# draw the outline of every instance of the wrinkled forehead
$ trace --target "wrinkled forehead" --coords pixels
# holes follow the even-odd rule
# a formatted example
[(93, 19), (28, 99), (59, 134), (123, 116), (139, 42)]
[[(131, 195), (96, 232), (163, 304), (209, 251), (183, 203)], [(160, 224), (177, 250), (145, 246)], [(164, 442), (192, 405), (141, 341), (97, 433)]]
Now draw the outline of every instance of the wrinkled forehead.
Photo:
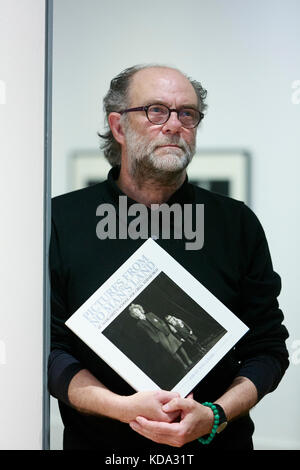
[(198, 107), (198, 101), (196, 93), (190, 81), (181, 73), (175, 69), (159, 67), (140, 69), (132, 78), (129, 90), (129, 96), (130, 106), (137, 106), (155, 103), (164, 103), (170, 106), (176, 105)]

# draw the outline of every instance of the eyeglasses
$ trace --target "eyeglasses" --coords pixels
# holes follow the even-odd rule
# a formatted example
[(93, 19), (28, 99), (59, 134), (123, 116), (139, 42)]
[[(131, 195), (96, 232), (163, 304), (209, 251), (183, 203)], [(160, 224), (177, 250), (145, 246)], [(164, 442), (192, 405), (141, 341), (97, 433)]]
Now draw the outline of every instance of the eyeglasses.
[(203, 118), (204, 114), (197, 110), (193, 108), (181, 108), (180, 110), (168, 108), (166, 105), (160, 104), (154, 104), (150, 105), (144, 106), (139, 107), (131, 108), (125, 110), (119, 111), (119, 114), (123, 114), (128, 112), (141, 111), (145, 111), (147, 117), (150, 122), (154, 124), (159, 125), (166, 123), (170, 117), (172, 112), (176, 112), (179, 121), (181, 122), (182, 126), (189, 129), (197, 127), (200, 122)]

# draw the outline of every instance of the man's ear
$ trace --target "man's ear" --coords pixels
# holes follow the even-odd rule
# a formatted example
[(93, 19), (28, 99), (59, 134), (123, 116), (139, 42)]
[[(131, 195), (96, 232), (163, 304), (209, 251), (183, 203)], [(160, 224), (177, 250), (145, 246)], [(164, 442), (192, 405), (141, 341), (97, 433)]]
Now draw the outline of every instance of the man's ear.
[(121, 120), (121, 116), (120, 114), (115, 112), (111, 112), (108, 117), (108, 122), (111, 130), (116, 141), (120, 144), (124, 144), (125, 139), (124, 138), (124, 134), (122, 125), (120, 121)]

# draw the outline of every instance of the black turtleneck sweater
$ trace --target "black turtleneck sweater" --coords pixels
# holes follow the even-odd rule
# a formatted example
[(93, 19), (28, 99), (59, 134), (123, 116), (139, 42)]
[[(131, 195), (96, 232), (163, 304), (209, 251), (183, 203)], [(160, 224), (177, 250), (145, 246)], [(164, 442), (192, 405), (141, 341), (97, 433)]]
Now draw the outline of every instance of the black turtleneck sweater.
[[(172, 196), (167, 204), (204, 204), (204, 246), (199, 250), (185, 250), (186, 239), (170, 239), (158, 238), (156, 242), (172, 256), (248, 326), (250, 330), (239, 342), (194, 389), (194, 398), (199, 401), (214, 401), (224, 393), (235, 377), (239, 375), (249, 378), (256, 386), (259, 399), (276, 388), (288, 366), (288, 354), (285, 344), (288, 334), (283, 324), (283, 314), (279, 308), (277, 300), (281, 287), (280, 277), (274, 272), (265, 235), (260, 223), (252, 211), (244, 203), (208, 191), (192, 185), (187, 180)], [(69, 403), (67, 391), (72, 377), (83, 368), (87, 369), (113, 392), (123, 395), (130, 395), (135, 391), (63, 324), (135, 251), (146, 240), (110, 239), (100, 240), (96, 234), (96, 226), (100, 219), (96, 214), (97, 206), (106, 203), (113, 204), (118, 215), (119, 196), (124, 195), (115, 183), (119, 169), (113, 168), (109, 173), (107, 181), (54, 198), (52, 205), (52, 231), (50, 249), (51, 295), (52, 320), (51, 325), (51, 348), (48, 371), (48, 382), (50, 393), (58, 399), (64, 427), (64, 449), (92, 449), (112, 451), (133, 449), (174, 452), (173, 448), (157, 445), (137, 434), (126, 424), (103, 417), (88, 416), (77, 412)], [(223, 432), (215, 437), (209, 446), (203, 446), (197, 441), (183, 447), (182, 452), (199, 452), (207, 448), (236, 449), (251, 448), (251, 438), (254, 428), (251, 418), (247, 415), (230, 423)], [(136, 202), (128, 198), (128, 206)]]

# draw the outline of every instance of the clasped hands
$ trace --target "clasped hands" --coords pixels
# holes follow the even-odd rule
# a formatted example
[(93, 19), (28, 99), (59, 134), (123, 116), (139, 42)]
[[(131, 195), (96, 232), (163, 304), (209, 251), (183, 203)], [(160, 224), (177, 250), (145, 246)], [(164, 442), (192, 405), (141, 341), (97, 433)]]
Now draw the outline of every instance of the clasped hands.
[(159, 390), (160, 391), (142, 392), (138, 392), (128, 397), (123, 397), (127, 399), (127, 417), (123, 420), (129, 423), (130, 427), (135, 431), (145, 437), (157, 443), (170, 445), (176, 447), (181, 447), (185, 444), (211, 432), (214, 419), (211, 409), (195, 401), (192, 394), (185, 398), (181, 398), (178, 393)]

